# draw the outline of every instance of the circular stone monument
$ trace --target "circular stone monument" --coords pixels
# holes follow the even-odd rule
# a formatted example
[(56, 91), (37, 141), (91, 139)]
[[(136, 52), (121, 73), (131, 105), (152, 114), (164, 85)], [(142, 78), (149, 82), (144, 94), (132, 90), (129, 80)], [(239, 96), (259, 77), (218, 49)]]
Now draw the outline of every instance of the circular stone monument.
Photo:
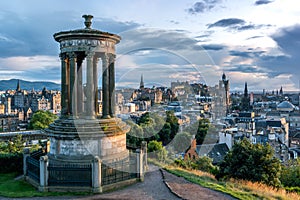
[[(50, 140), (50, 152), (48, 152), (49, 174), (49, 185), (60, 186), (66, 185), (72, 187), (73, 185), (67, 183), (69, 179), (76, 183), (77, 179), (83, 179), (78, 174), (86, 169), (92, 171), (92, 182), (94, 183), (98, 176), (93, 167), (79, 168), (86, 163), (89, 167), (91, 163), (95, 163), (95, 159), (99, 162), (107, 165), (121, 161), (128, 160), (129, 153), (126, 147), (126, 134), (129, 130), (128, 126), (115, 116), (115, 45), (121, 40), (120, 36), (106, 32), (99, 31), (91, 28), (93, 15), (84, 15), (85, 21), (85, 28), (76, 30), (58, 32), (54, 34), (54, 38), (60, 45), (61, 71), (61, 105), (62, 109), (60, 118), (52, 124), (45, 130)], [(102, 71), (102, 108), (100, 109), (98, 98), (98, 71)], [(65, 166), (73, 167), (78, 165), (77, 172), (69, 173), (68, 178), (64, 174), (66, 171)], [(98, 64), (101, 58), (101, 69), (98, 70)], [(82, 62), (86, 62), (85, 66)]]

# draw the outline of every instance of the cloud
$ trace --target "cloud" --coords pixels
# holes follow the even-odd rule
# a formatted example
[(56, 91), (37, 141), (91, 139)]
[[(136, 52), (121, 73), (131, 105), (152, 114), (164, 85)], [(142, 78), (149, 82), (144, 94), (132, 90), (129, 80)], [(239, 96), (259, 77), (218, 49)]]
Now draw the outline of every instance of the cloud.
[(280, 89), (281, 85), (285, 91), (296, 91), (297, 89), (294, 84), (291, 80), (291, 74), (281, 74), (273, 77), (269, 77), (267, 73), (262, 73), (258, 72), (248, 73), (247, 73), (235, 71), (231, 72), (226, 72), (227, 77), (229, 77), (230, 83), (232, 87), (231, 86), (231, 91), (243, 91), (244, 87), (244, 82), (247, 81), (248, 89), (249, 92), (262, 91), (262, 89), (273, 90)]
[(274, 34), (270, 36), (277, 44), (277, 48), (281, 52), (276, 55), (264, 55), (257, 61), (259, 65), (272, 69), (273, 71), (277, 71), (283, 73), (292, 73), (291, 79), (292, 78), (296, 85), (298, 85), (300, 74), (300, 70), (299, 66), (300, 60), (299, 54), (300, 44), (300, 23), (292, 26), (286, 27), (280, 29)]
[(179, 22), (174, 20), (170, 20), (169, 22), (176, 25), (181, 24)]
[(214, 8), (217, 4), (221, 2), (221, 0), (204, 0), (194, 3), (194, 5), (186, 11), (190, 14), (205, 13), (203, 12), (209, 11)]
[[(0, 22), (0, 57), (21, 56), (50, 55), (58, 55), (59, 51), (59, 44), (53, 40), (53, 34), (60, 31), (82, 28), (84, 27), (83, 21), (78, 13), (72, 12), (54, 12), (38, 13), (32, 12), (24, 17), (18, 14), (18, 13), (2, 11), (0, 14), (0, 18), (5, 19)], [(92, 28), (114, 33), (120, 33), (141, 26), (140, 24), (132, 21), (126, 21), (124, 22), (111, 19), (94, 16)]]
[[(146, 77), (148, 73), (157, 72), (153, 78), (158, 82), (166, 81), (171, 81), (170, 74), (173, 78), (181, 75), (182, 78), (190, 76), (192, 72), (196, 70), (198, 72), (205, 75), (205, 80), (202, 75), (198, 80), (205, 83), (214, 85), (221, 75), (222, 69), (210, 66), (217, 66), (214, 62), (218, 63), (219, 56), (226, 46), (219, 44), (210, 44), (208, 43), (202, 46), (199, 41), (191, 37), (185, 32), (174, 30), (168, 30), (145, 28), (138, 28), (120, 34), (123, 39), (117, 46), (117, 55), (119, 55), (117, 59), (117, 77), (122, 77), (124, 84), (128, 83), (131, 81), (123, 78), (130, 76), (133, 72), (138, 78), (142, 72)], [(161, 69), (154, 70), (157, 66)], [(192, 80), (198, 79), (194, 77), (190, 79)]]
[(264, 53), (266, 52), (262, 50), (260, 51), (255, 51), (254, 49), (254, 52), (251, 48), (249, 49), (248, 50), (248, 51), (231, 50), (230, 49), (229, 53), (231, 56), (235, 56), (247, 58), (256, 58), (260, 56)]
[(214, 44), (205, 44), (200, 46), (204, 47), (202, 48), (206, 50), (210, 50), (217, 51), (222, 50), (226, 47), (224, 45)]
[(210, 24), (209, 23), (208, 28), (219, 27), (230, 27), (238, 25), (242, 25), (246, 23), (244, 20), (236, 18), (228, 18), (226, 19), (222, 19), (212, 24)]
[(228, 18), (226, 19), (222, 19), (212, 24), (209, 24), (207, 25), (208, 29), (215, 28), (213, 27), (218, 27), (227, 28), (228, 30), (243, 31), (258, 29), (264, 28), (265, 27), (269, 27), (273, 25), (267, 24), (255, 24), (247, 23), (245, 20), (237, 18)]
[(258, 0), (254, 3), (256, 6), (268, 4), (273, 2), (274, 1), (266, 0)]
[(246, 39), (247, 40), (256, 39), (265, 37), (263, 36), (253, 36)]

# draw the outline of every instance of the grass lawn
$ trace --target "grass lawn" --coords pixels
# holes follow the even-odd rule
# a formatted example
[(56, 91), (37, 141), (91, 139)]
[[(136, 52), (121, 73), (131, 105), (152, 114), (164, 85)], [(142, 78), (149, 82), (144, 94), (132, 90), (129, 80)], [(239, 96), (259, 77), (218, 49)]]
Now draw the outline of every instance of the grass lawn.
[(23, 180), (23, 179), (19, 180), (15, 180), (13, 179), (17, 176), (16, 175), (15, 173), (9, 173), (5, 174), (0, 174), (0, 196), (15, 198), (20, 197), (28, 197), (49, 196), (68, 196), (73, 195), (71, 196), (78, 195), (86, 195), (90, 193), (84, 192), (71, 193), (57, 192), (40, 192), (35, 188), (31, 185)]
[(259, 199), (271, 199), (292, 200), (290, 199), (296, 200), (300, 200), (300, 196), (296, 193), (289, 193), (282, 189), (276, 189), (265, 185), (260, 183), (254, 183), (247, 181), (241, 181), (233, 180), (226, 182), (220, 182), (215, 179), (211, 174), (203, 172), (196, 170), (186, 170), (178, 167), (166, 166), (165, 169), (171, 173), (184, 178), (189, 181), (202, 186), (208, 188), (228, 194), (238, 199), (246, 200)]

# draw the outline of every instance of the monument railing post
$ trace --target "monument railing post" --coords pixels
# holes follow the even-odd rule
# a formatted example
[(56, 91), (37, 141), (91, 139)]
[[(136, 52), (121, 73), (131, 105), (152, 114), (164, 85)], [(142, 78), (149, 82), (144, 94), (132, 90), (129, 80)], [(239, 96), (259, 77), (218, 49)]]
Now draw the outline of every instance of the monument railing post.
[(39, 162), (40, 160), (40, 182), (39, 191), (46, 191), (48, 190), (47, 185), (48, 187), (48, 176), (49, 178), (48, 171), (48, 156), (41, 156)]
[(139, 177), (137, 177), (140, 181), (144, 181), (143, 164), (143, 150), (141, 149), (137, 149), (136, 152), (137, 158), (136, 156), (137, 162), (137, 176)]
[(27, 157), (31, 156), (30, 155), (30, 149), (28, 148), (24, 148), (23, 151), (23, 174), (25, 178), (27, 175), (27, 163), (26, 160), (27, 162)]
[(101, 173), (102, 162), (98, 156), (95, 156), (92, 163), (92, 188), (94, 189), (92, 189), (94, 193), (100, 193), (102, 192), (102, 188), (101, 184), (102, 180)]

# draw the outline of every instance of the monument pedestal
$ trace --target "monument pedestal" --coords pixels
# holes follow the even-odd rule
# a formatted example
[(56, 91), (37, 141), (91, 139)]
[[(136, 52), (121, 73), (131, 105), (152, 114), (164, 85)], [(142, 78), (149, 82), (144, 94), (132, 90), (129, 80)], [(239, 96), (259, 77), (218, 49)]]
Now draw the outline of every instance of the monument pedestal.
[(97, 156), (104, 162), (114, 162), (128, 157), (128, 151), (126, 148), (126, 134), (130, 128), (118, 118), (112, 118), (110, 119), (59, 119), (49, 126), (46, 132), (50, 139), (50, 148), (49, 157), (58, 159), (89, 160), (96, 156)]

